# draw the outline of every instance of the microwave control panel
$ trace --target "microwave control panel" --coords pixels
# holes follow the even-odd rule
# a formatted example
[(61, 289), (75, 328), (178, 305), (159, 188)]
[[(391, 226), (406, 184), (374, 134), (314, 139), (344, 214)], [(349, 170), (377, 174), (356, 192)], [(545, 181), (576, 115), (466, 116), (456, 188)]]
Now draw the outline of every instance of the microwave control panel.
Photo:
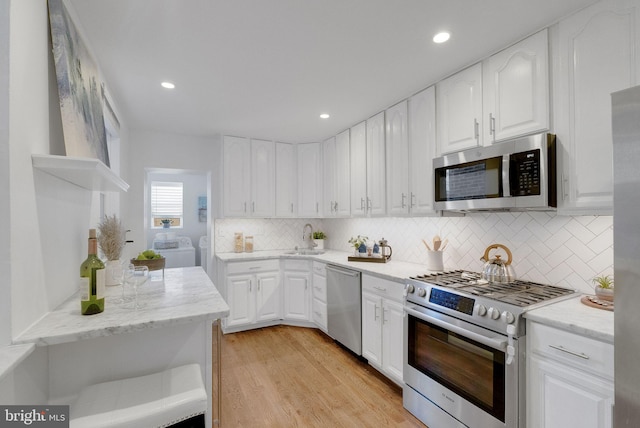
[(521, 196), (540, 195), (541, 191), (541, 185), (540, 150), (537, 149), (528, 151), (516, 153), (510, 155), (510, 192), (511, 196)]

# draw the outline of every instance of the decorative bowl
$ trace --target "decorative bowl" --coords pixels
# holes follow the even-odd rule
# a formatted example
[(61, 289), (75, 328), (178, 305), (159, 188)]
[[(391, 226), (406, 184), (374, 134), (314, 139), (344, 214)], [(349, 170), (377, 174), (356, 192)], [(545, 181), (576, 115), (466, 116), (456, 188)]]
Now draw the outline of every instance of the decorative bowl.
[(157, 259), (139, 260), (134, 258), (129, 261), (135, 266), (147, 266), (149, 269), (149, 271), (160, 270), (165, 268), (165, 263), (166, 259), (164, 257)]

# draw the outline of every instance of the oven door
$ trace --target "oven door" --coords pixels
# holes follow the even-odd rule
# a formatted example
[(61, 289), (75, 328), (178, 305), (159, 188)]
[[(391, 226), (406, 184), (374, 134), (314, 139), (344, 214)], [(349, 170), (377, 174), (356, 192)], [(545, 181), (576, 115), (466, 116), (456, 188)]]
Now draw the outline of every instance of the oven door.
[[(516, 358), (507, 362), (508, 337), (417, 305), (407, 304), (405, 308), (404, 351), (404, 379), (406, 386), (430, 402), (425, 404), (431, 406), (431, 402), (455, 419), (449, 426), (465, 426), (476, 428), (519, 427), (519, 412), (524, 418), (524, 411), (520, 412), (519, 391), (519, 353), (517, 340), (513, 340)], [(443, 416), (439, 416), (430, 422), (442, 425)], [(420, 409), (416, 411), (432, 414), (433, 411), (425, 412)]]

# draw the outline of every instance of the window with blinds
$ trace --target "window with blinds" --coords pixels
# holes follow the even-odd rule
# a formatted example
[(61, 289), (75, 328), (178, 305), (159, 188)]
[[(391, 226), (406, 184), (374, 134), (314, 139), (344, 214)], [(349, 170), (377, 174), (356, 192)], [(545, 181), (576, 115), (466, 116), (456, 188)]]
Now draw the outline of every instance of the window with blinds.
[(183, 182), (151, 182), (151, 217), (152, 227), (168, 227), (164, 225), (167, 223), (172, 227), (182, 227), (183, 213)]

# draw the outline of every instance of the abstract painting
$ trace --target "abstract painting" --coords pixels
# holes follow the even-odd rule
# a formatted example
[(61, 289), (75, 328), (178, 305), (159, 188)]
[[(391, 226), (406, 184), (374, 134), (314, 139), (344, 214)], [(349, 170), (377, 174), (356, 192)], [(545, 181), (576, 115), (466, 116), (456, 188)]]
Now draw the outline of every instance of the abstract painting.
[(102, 98), (102, 88), (97, 65), (80, 36), (62, 0), (49, 0), (49, 15), (58, 88), (61, 111), (65, 148), (67, 156), (96, 158), (102, 161), (105, 165), (110, 166), (107, 145), (107, 140), (104, 122)]

